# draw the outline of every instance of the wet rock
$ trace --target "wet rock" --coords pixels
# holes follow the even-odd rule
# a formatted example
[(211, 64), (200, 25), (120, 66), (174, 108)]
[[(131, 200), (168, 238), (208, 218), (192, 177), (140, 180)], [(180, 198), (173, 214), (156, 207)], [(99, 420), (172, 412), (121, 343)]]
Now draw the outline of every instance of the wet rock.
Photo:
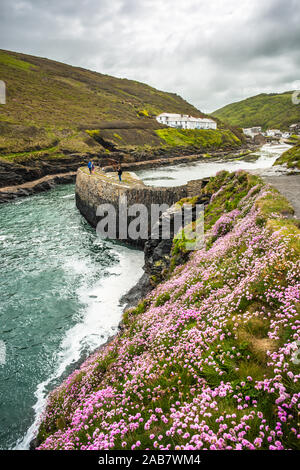
[(0, 188), (0, 203), (9, 202), (20, 197), (23, 197), (31, 195), (54, 188), (58, 184), (63, 184), (70, 183), (75, 181), (76, 173), (72, 173), (47, 176), (34, 181), (28, 182), (18, 186), (14, 186), (2, 188)]
[(120, 300), (120, 304), (124, 305), (124, 311), (131, 307), (135, 307), (143, 297), (145, 297), (153, 288), (147, 273), (144, 273), (135, 286), (128, 291)]
[(30, 442), (29, 446), (29, 450), (34, 450), (41, 445), (42, 441), (40, 439), (36, 438), (35, 438)]

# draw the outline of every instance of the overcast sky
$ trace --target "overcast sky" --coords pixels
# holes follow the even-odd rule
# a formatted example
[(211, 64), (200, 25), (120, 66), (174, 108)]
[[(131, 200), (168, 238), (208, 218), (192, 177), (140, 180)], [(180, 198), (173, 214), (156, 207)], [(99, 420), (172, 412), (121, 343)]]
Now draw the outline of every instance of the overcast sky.
[(0, 0), (0, 48), (49, 58), (119, 77), (124, 77), (144, 82), (162, 90), (176, 92), (203, 111), (210, 112), (226, 104), (263, 92), (277, 92), (300, 88), (300, 0)]

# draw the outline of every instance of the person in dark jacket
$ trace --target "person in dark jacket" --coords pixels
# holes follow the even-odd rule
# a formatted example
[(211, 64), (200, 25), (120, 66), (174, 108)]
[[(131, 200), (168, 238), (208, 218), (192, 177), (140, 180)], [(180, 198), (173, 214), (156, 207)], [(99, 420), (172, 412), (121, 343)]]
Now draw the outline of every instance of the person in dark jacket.
[(122, 176), (123, 170), (122, 172), (121, 164), (118, 168), (118, 174), (120, 183), (122, 180)]

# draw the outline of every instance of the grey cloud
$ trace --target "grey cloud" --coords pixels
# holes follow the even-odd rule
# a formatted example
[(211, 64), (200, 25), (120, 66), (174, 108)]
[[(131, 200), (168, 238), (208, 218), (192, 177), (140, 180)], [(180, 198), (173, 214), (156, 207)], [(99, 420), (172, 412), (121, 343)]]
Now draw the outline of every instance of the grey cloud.
[(0, 39), (2, 48), (37, 55), (88, 68), (104, 73), (144, 81), (157, 88), (178, 93), (202, 110), (211, 111), (230, 102), (265, 91), (282, 91), (289, 88), (293, 82), (300, 79), (300, 11), (299, 0), (225, 0), (212, 0), (208, 3), (191, 0), (123, 0), (51, 0), (2, 0), (0, 8)]

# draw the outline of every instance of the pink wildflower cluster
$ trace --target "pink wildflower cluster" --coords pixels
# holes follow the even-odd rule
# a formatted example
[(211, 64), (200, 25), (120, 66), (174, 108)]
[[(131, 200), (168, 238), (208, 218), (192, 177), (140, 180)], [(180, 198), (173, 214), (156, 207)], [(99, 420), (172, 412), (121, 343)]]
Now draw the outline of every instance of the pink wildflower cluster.
[(240, 215), (240, 213), (239, 209), (236, 209), (232, 211), (221, 216), (215, 224), (212, 229), (212, 236), (215, 237), (221, 236), (225, 234), (229, 231), (230, 231), (236, 218)]
[[(244, 217), (239, 216), (243, 206), (220, 219), (213, 229), (219, 237), (208, 251), (204, 249), (194, 253), (186, 265), (177, 269), (172, 277), (148, 296), (146, 312), (138, 314), (133, 311), (123, 331), (108, 345), (95, 353), (59, 387), (50, 395), (46, 412), (41, 423), (40, 437), (44, 440), (38, 449), (185, 449), (189, 450), (200, 449), (265, 449), (276, 450), (297, 448), (300, 436), (298, 423), (300, 407), (299, 368), (293, 361), (295, 342), (300, 340), (299, 295), (299, 256), (294, 247), (295, 236), (280, 230), (273, 232), (256, 224), (259, 211), (253, 203), (268, 192), (265, 188), (263, 193), (249, 195), (247, 199), (250, 209)], [(156, 306), (157, 296), (169, 292), (164, 305)], [(225, 234), (221, 228), (228, 219), (232, 229)]]

